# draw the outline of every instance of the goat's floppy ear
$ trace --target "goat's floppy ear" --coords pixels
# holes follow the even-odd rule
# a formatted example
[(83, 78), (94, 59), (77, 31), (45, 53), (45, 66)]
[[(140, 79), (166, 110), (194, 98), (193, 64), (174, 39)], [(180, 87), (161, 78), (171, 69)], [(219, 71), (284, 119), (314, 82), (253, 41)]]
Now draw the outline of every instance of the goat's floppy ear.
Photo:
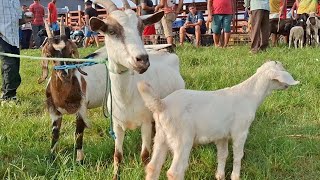
[(287, 72), (286, 71), (272, 70), (273, 71), (271, 75), (271, 79), (274, 80), (276, 80), (287, 85), (296, 85), (300, 83), (299, 81), (295, 81), (291, 75)]
[(92, 31), (99, 31), (106, 32), (107, 28), (107, 25), (101, 20), (95, 17), (91, 17), (89, 21), (89, 24)]
[(144, 25), (149, 25), (157, 22), (161, 20), (161, 19), (164, 15), (164, 11), (160, 11), (151, 15), (144, 15), (139, 17), (142, 19)]

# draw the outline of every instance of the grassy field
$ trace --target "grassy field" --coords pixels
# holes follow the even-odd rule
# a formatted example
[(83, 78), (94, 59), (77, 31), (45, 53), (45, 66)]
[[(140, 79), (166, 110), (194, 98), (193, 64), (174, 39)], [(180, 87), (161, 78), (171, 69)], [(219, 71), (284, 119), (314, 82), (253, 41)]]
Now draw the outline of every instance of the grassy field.
[[(201, 90), (213, 90), (234, 85), (241, 82), (251, 76), (259, 66), (269, 59), (281, 61), (285, 67), (301, 84), (284, 91), (273, 92), (258, 109), (256, 118), (251, 127), (245, 148), (245, 156), (242, 161), (241, 178), (250, 180), (313, 180), (320, 179), (320, 63), (320, 50), (313, 48), (295, 50), (284, 47), (273, 48), (264, 53), (254, 55), (248, 54), (248, 46), (241, 46), (224, 49), (204, 48), (196, 49), (189, 45), (177, 49), (181, 64), (181, 72), (186, 82), (187, 88)], [(50, 161), (49, 152), (51, 137), (51, 121), (44, 105), (45, 93), (45, 84), (37, 84), (37, 79), (41, 74), (40, 62), (22, 59), (21, 71), (22, 81), (18, 94), (22, 104), (12, 108), (0, 107), (0, 178), (9, 179), (111, 179), (114, 143), (111, 137), (105, 132), (110, 123), (103, 117), (101, 108), (89, 111), (89, 117), (92, 121), (92, 128), (85, 130), (84, 141), (84, 148), (86, 155), (84, 166), (74, 162), (74, 133), (75, 129), (74, 116), (66, 116), (63, 122), (60, 139), (58, 157), (54, 162)], [(216, 167), (216, 147), (212, 144), (194, 148), (191, 154), (186, 179), (213, 179)], [(121, 171), (121, 179), (139, 180), (144, 178), (144, 171), (139, 157), (141, 144), (140, 131), (127, 131), (124, 144), (124, 161)], [(232, 156), (230, 151), (226, 168), (227, 177), (229, 178), (232, 170)], [(39, 50), (22, 51), (23, 55), (41, 56)], [(172, 161), (169, 156), (160, 179), (166, 179), (165, 173)], [(92, 48), (79, 49), (82, 57), (96, 50)]]

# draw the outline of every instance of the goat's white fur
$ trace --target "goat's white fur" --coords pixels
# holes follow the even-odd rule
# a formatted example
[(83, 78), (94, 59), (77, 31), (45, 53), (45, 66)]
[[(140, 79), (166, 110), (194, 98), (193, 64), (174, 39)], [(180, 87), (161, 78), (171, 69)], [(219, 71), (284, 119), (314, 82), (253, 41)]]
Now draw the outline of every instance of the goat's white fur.
[[(110, 13), (107, 19), (103, 22), (108, 25), (108, 18), (117, 21), (123, 28), (123, 40), (107, 32), (102, 32), (105, 36), (105, 46), (108, 53), (108, 57), (109, 63), (108, 68), (110, 72), (112, 98), (113, 128), (116, 136), (115, 143), (114, 166), (114, 179), (116, 179), (119, 163), (123, 155), (123, 142), (126, 129), (134, 129), (141, 126), (142, 146), (141, 157), (146, 150), (149, 154), (151, 151), (152, 121), (153, 122), (152, 114), (149, 109), (145, 106), (136, 86), (137, 82), (143, 80), (150, 82), (157, 92), (162, 98), (168, 95), (174, 91), (186, 87), (179, 71), (179, 59), (176, 54), (172, 54), (167, 52), (160, 52), (152, 50), (146, 51), (141, 37), (142, 27), (138, 26), (143, 21), (130, 9), (123, 11), (116, 10)], [(135, 70), (135, 59), (142, 55), (148, 55), (150, 63), (148, 70), (142, 74), (138, 74)], [(108, 110), (111, 111), (111, 99), (109, 94), (108, 103)], [(152, 19), (152, 15), (147, 17)]]
[[(310, 37), (314, 37), (311, 39), (315, 39), (316, 42), (319, 46), (319, 37), (318, 33), (320, 26), (320, 21), (314, 12), (310, 12), (312, 13), (309, 13), (309, 16), (306, 22), (306, 29), (307, 43), (308, 45), (308, 41), (312, 38)], [(315, 18), (315, 25), (311, 24), (310, 19), (311, 18)], [(314, 35), (312, 35), (312, 30), (314, 33)]]
[(231, 177), (232, 180), (238, 180), (240, 177), (240, 169), (244, 146), (251, 123), (254, 119), (256, 110), (266, 96), (274, 89), (284, 89), (291, 85), (298, 84), (279, 62), (271, 61), (261, 66), (254, 75), (245, 81), (235, 86), (215, 91), (177, 90), (162, 100), (152, 86), (145, 82), (138, 82), (138, 88), (147, 107), (152, 111), (156, 124), (156, 133), (154, 141), (154, 148), (151, 160), (146, 169), (146, 179), (151, 180), (158, 179), (160, 173), (161, 167), (165, 161), (168, 149), (171, 149), (173, 153), (173, 159), (172, 164), (167, 174), (168, 179), (180, 180), (184, 178), (184, 173), (188, 165), (188, 159), (191, 149), (194, 144), (202, 144), (215, 142), (217, 146), (217, 153), (218, 165), (216, 175), (216, 179), (225, 179), (225, 172), (224, 170), (228, 153), (228, 140), (230, 137), (233, 141), (233, 150), (234, 154), (233, 171)]
[(290, 31), (289, 40), (289, 49), (291, 46), (293, 40), (294, 46), (297, 50), (298, 46), (298, 42), (299, 40), (300, 48), (303, 48), (304, 36), (304, 31), (303, 27), (299, 26), (294, 26), (296, 27), (292, 27)]

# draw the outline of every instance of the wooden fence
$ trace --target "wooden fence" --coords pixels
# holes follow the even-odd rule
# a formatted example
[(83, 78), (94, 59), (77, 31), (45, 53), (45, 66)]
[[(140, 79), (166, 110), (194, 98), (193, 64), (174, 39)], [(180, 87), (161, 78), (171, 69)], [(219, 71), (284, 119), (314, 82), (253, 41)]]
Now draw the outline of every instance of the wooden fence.
[[(236, 9), (236, 11), (233, 18), (232, 25), (232, 33), (235, 34), (245, 34), (247, 33), (243, 31), (243, 26), (247, 25), (246, 24), (246, 20), (244, 18), (244, 0), (235, 0), (234, 9)], [(65, 15), (66, 19), (66, 24), (74, 30), (78, 30), (82, 28), (84, 24), (84, 12), (82, 11), (70, 11), (69, 13)], [(205, 2), (198, 2), (200, 3), (195, 3), (197, 10), (203, 11), (206, 18), (207, 14), (207, 3)], [(98, 17), (102, 19), (106, 17), (108, 15), (107, 14), (106, 10), (98, 6), (96, 8), (98, 12)], [(187, 9), (185, 11), (181, 10), (181, 15), (178, 16), (178, 18), (185, 18), (187, 13), (188, 13), (188, 8), (185, 8)], [(287, 0), (287, 8), (291, 8), (295, 0)], [(105, 40), (104, 39), (102, 35), (99, 35), (100, 42), (101, 41)], [(189, 4), (183, 4), (188, 7)]]

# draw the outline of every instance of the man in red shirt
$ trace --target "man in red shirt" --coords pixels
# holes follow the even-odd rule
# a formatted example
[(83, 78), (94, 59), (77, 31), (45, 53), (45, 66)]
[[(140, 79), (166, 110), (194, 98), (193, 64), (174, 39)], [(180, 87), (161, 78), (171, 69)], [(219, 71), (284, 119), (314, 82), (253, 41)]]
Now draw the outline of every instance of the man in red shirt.
[(35, 42), (35, 46), (38, 48), (40, 47), (43, 41), (43, 38), (42, 38), (37, 35), (39, 31), (43, 29), (44, 27), (44, 23), (43, 19), (45, 14), (44, 7), (40, 4), (39, 0), (34, 0), (34, 3), (30, 5), (29, 10), (29, 11), (33, 13), (33, 16), (34, 18), (32, 22), (32, 30), (33, 38)]
[[(233, 8), (234, 0), (208, 0), (207, 6), (208, 12), (208, 21), (211, 22), (212, 20), (212, 28), (214, 35), (213, 34), (214, 39), (215, 47), (219, 47), (220, 45), (220, 39), (221, 31), (223, 28), (224, 32), (224, 42), (223, 47), (226, 47), (229, 41), (230, 36), (231, 32), (231, 24), (232, 16), (234, 11)], [(213, 22), (212, 19), (212, 14), (213, 16)]]
[(48, 18), (49, 24), (51, 28), (54, 32), (55, 36), (56, 35), (55, 31), (59, 31), (59, 27), (57, 21), (58, 14), (57, 11), (56, 4), (56, 0), (52, 0), (48, 5)]

